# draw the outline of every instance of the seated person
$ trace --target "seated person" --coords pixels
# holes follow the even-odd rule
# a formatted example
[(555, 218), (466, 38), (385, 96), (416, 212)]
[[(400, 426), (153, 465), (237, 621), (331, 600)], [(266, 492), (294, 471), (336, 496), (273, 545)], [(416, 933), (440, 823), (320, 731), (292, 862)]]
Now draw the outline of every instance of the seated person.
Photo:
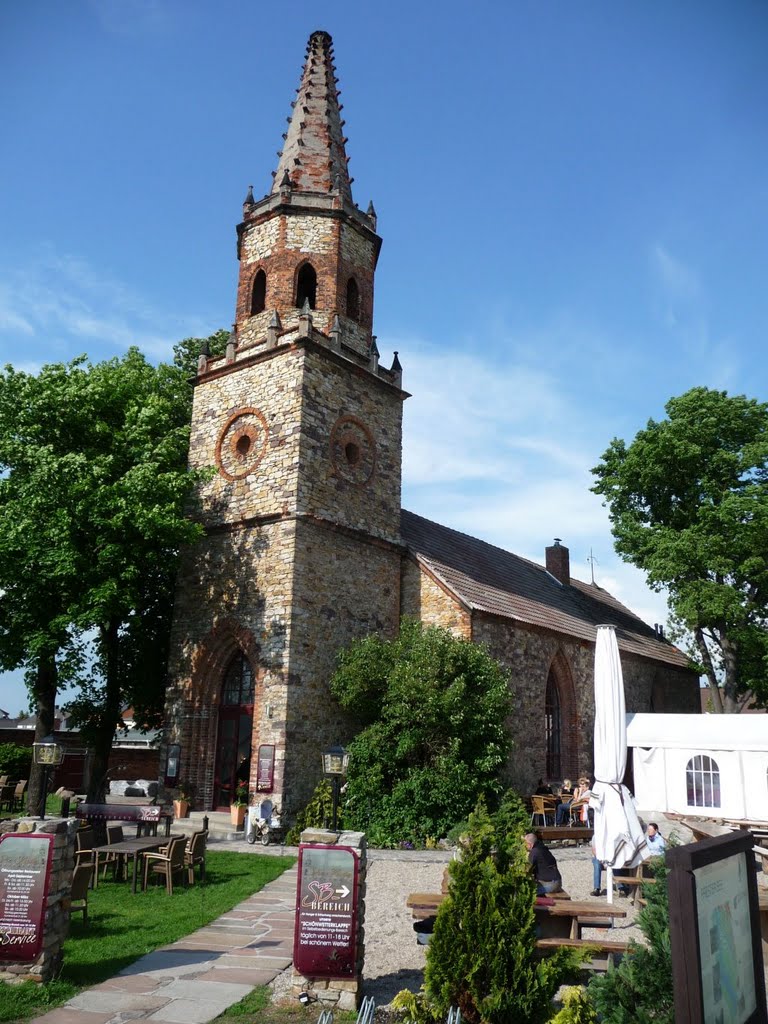
[(570, 818), (570, 811), (572, 802), (575, 796), (575, 791), (572, 786), (570, 779), (564, 779), (562, 787), (560, 791), (560, 802), (557, 807), (556, 816), (556, 826), (568, 825)]
[(654, 822), (649, 822), (647, 827), (646, 840), (647, 846), (652, 856), (660, 855), (664, 853), (666, 847), (666, 843), (664, 838), (658, 829), (658, 825)]
[(544, 895), (548, 893), (562, 891), (562, 879), (555, 858), (549, 849), (533, 833), (527, 833), (523, 839), (528, 850), (528, 860), (537, 885), (537, 895)]
[(552, 787), (542, 781), (544, 780), (540, 778), (538, 782), (536, 790), (534, 791), (535, 795), (553, 795)]
[(593, 812), (589, 809), (588, 804), (591, 794), (590, 779), (585, 776), (579, 777), (578, 784), (571, 805), (573, 811), (579, 810), (579, 816), (582, 824), (591, 826), (593, 818)]

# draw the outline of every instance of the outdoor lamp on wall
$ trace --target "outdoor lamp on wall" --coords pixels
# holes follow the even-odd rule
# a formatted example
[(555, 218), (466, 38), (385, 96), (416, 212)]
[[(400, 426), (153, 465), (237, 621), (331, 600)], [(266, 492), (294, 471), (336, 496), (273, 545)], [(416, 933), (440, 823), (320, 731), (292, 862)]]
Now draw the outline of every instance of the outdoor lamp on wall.
[(179, 774), (181, 747), (179, 744), (169, 744), (167, 750), (166, 756), (165, 779), (165, 785), (169, 787), (177, 786)]
[(339, 794), (342, 777), (346, 776), (349, 762), (349, 752), (339, 745), (335, 745), (322, 752), (322, 758), (323, 774), (332, 780), (333, 786), (333, 797), (332, 830), (337, 831), (337, 815)]
[(58, 766), (62, 763), (64, 755), (64, 747), (55, 741), (53, 735), (49, 735), (39, 742), (33, 743), (33, 762), (43, 769), (43, 777), (41, 789), (40, 810), (39, 820), (44, 821), (49, 777), (51, 769)]

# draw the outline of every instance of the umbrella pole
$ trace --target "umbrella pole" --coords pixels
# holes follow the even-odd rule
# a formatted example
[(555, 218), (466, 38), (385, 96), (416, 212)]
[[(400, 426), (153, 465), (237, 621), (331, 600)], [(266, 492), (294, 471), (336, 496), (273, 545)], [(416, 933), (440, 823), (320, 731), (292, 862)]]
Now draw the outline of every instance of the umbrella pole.
[(607, 901), (610, 905), (613, 901), (613, 868), (611, 865), (607, 865), (607, 889), (606, 893), (607, 897)]

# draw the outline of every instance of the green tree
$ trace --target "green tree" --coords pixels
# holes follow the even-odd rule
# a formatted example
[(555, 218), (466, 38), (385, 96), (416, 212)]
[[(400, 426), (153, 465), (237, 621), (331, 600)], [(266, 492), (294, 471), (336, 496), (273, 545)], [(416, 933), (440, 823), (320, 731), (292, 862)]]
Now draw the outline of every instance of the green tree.
[(197, 373), (198, 363), (201, 352), (205, 349), (210, 356), (219, 356), (224, 354), (231, 333), (225, 329), (220, 329), (206, 338), (192, 337), (185, 338), (174, 346), (173, 353), (173, 365), (180, 370), (191, 380)]
[(363, 729), (349, 744), (350, 764), (343, 818), (347, 826), (366, 830), (373, 844), (384, 845), (444, 836), (452, 824), (466, 818), (480, 794), (495, 803), (502, 789), (500, 778), (508, 756), (510, 741), (506, 723), (511, 711), (511, 695), (505, 673), (483, 648), (435, 627), (424, 628), (418, 622), (403, 621), (398, 638), (390, 641), (374, 635), (355, 642), (340, 655), (330, 689), (342, 707), (355, 715)]
[(553, 1011), (552, 1000), (561, 983), (575, 974), (581, 962), (591, 951), (558, 950), (552, 955), (541, 959), (536, 950), (535, 887), (523, 842), (524, 828), (520, 824), (509, 828), (509, 811), (515, 816), (511, 801), (506, 813), (490, 817), (481, 799), (470, 817), (467, 835), (462, 844), (462, 858), (449, 865), (450, 880), (448, 895), (440, 906), (427, 954), (424, 989), (418, 997), (401, 992), (395, 1004), (406, 1011), (406, 1020), (444, 1020), (450, 1007), (457, 1005), (468, 1024), (537, 1024), (549, 1020)]
[(764, 705), (768, 699), (768, 635), (766, 628), (768, 601), (768, 405), (743, 397), (698, 387), (666, 403), (667, 418), (659, 422), (651, 420), (629, 445), (615, 438), (593, 472), (598, 480), (592, 490), (603, 497), (609, 509), (616, 550), (625, 560), (643, 569), (653, 590), (668, 589), (673, 626), (688, 632), (695, 661), (708, 678), (715, 712), (738, 712), (752, 695)]
[(0, 467), (0, 544), (15, 555), (12, 563), (1, 557), (0, 652), (5, 669), (24, 663), (33, 674), (32, 696), (39, 712), (42, 687), (34, 683), (43, 668), (49, 670), (45, 694), (54, 698), (61, 668), (81, 689), (69, 706), (95, 753), (89, 798), (100, 796), (115, 729), (125, 704), (133, 704), (138, 719), (149, 723), (162, 712), (173, 585), (179, 547), (199, 537), (199, 529), (185, 514), (195, 478), (186, 468), (189, 428), (189, 385), (183, 372), (173, 366), (152, 367), (135, 348), (121, 358), (91, 366), (82, 358), (66, 365), (46, 366), (36, 377), (6, 368), (0, 379)]
[(667, 871), (663, 858), (654, 858), (650, 865), (656, 882), (642, 887), (645, 904), (638, 917), (638, 923), (648, 943), (646, 947), (633, 942), (618, 967), (601, 977), (596, 977), (590, 982), (588, 993), (605, 1024), (674, 1024), (674, 995), (673, 991), (667, 879)]

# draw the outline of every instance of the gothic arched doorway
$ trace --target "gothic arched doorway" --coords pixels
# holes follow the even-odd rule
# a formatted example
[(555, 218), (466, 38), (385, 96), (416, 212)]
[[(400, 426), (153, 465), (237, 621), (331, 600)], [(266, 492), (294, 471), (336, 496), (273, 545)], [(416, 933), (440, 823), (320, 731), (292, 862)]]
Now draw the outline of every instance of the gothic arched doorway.
[(254, 678), (251, 664), (242, 652), (238, 651), (229, 663), (222, 686), (219, 709), (214, 780), (214, 796), (213, 805), (215, 809), (226, 809), (231, 804), (238, 782), (238, 769), (245, 758), (250, 765), (254, 693)]

